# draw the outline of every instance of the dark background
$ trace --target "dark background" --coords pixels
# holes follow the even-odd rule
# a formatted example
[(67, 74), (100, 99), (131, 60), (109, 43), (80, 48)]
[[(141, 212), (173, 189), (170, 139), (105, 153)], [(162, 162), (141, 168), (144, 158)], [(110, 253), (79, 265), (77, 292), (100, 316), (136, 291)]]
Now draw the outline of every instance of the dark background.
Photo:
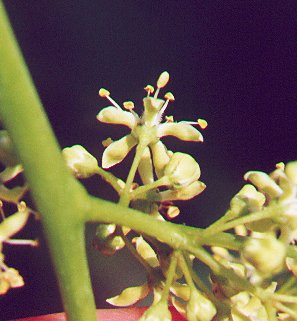
[[(174, 115), (175, 121), (206, 118), (210, 126), (203, 132), (205, 140), (204, 144), (186, 143), (167, 138), (165, 142), (171, 150), (192, 153), (198, 161), (202, 170), (201, 180), (207, 184), (207, 188), (203, 194), (188, 204), (182, 204), (182, 212), (177, 222), (204, 227), (227, 210), (229, 200), (244, 183), (242, 177), (246, 171), (256, 169), (271, 172), (277, 162), (297, 159), (296, 98), (296, 50), (297, 6), (296, 1), (94, 1), (49, 1), (16, 1), (4, 1), (21, 47), (50, 120), (62, 147), (78, 144), (84, 145), (90, 152), (99, 157), (103, 151), (101, 141), (109, 136), (116, 139), (127, 133), (125, 128), (97, 123), (95, 116), (99, 110), (109, 104), (96, 95), (100, 87), (107, 87), (119, 103), (132, 99), (136, 104), (136, 111), (140, 112), (144, 94), (143, 87), (149, 83), (154, 85), (159, 74), (164, 70), (170, 71), (171, 79), (166, 89), (173, 92), (177, 101), (169, 105), (167, 115)], [(54, 276), (39, 224), (31, 221), (32, 228), (24, 230), (23, 235), (41, 238), (41, 246), (37, 249), (6, 246), (7, 263), (19, 269), (26, 282), (25, 288), (13, 290), (0, 300), (0, 320), (61, 311), (62, 309)], [(89, 226), (87, 244), (97, 303), (100, 307), (106, 306), (104, 298), (115, 295), (126, 286), (139, 284), (145, 279), (141, 268), (124, 251), (111, 258), (106, 259), (92, 249), (91, 244), (94, 227)], [(91, 193), (110, 199), (116, 200), (110, 188), (97, 179), (91, 179), (86, 182)], [(129, 159), (113, 169), (124, 178)]]

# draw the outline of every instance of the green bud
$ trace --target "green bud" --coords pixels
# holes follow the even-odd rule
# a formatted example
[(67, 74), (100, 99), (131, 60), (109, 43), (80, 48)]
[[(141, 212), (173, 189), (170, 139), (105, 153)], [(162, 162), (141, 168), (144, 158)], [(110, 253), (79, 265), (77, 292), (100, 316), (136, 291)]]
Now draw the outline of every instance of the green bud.
[(6, 130), (0, 130), (0, 161), (3, 165), (8, 166), (14, 166), (18, 164), (20, 164), (19, 163), (18, 159), (14, 150), (13, 144)]
[(258, 239), (254, 238), (250, 238), (243, 244), (242, 255), (252, 266), (264, 276), (270, 276), (281, 271), (284, 266), (286, 254), (287, 250), (285, 245), (282, 242), (271, 236), (267, 236), (266, 238)]
[(167, 302), (162, 300), (157, 303), (153, 305), (147, 310), (145, 312), (139, 320), (140, 321), (171, 321), (172, 319), (171, 314), (168, 308)]
[(252, 295), (245, 291), (243, 291), (235, 295), (231, 298), (232, 306), (231, 312), (232, 316), (232, 320), (237, 321), (247, 321), (251, 320), (253, 321), (268, 320), (268, 318), (266, 310), (260, 299)]
[(67, 165), (71, 170), (77, 178), (87, 178), (97, 173), (98, 167), (98, 163), (95, 157), (92, 156), (85, 148), (80, 145), (74, 145), (74, 146), (66, 148), (63, 149), (62, 153), (66, 162)]
[(115, 234), (116, 226), (115, 224), (100, 224), (96, 229), (96, 236), (93, 241), (93, 246), (104, 255), (109, 256), (113, 255), (115, 252), (121, 249), (125, 246), (123, 239), (119, 236)]
[(173, 186), (178, 187), (183, 186), (187, 186), (199, 179), (201, 173), (199, 165), (192, 156), (184, 153), (177, 152), (173, 154), (165, 168), (164, 173), (169, 179)]
[(244, 179), (249, 181), (253, 184), (261, 191), (267, 194), (271, 199), (280, 197), (283, 193), (283, 191), (282, 190), (270, 176), (263, 172), (257, 171), (250, 171), (244, 175)]
[(217, 312), (215, 307), (213, 303), (199, 292), (198, 290), (191, 290), (190, 300), (188, 302), (186, 309), (187, 320), (190, 321), (211, 321)]

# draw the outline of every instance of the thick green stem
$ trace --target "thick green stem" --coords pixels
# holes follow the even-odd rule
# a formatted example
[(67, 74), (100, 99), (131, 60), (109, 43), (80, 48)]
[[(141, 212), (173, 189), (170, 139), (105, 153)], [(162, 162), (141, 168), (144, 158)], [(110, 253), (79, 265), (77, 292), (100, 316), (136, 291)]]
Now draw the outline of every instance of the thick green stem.
[(86, 193), (66, 169), (57, 143), (42, 108), (41, 103), (14, 37), (2, 3), (0, 1), (0, 106), (1, 120), (11, 136), (16, 148), (19, 157), (24, 166), (26, 178), (29, 184), (38, 209), (42, 215), (42, 222), (48, 242), (57, 275), (68, 320), (75, 321), (96, 320), (95, 307), (85, 251), (84, 234), (84, 214), (80, 196)]

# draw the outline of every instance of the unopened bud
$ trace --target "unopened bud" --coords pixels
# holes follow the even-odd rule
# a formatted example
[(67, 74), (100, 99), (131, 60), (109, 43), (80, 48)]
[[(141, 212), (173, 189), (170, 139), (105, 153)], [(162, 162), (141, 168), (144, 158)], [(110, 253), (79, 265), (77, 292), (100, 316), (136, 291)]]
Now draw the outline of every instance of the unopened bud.
[(63, 149), (62, 153), (63, 155), (67, 165), (72, 171), (77, 178), (87, 178), (97, 173), (98, 165), (96, 158), (91, 155), (85, 148), (80, 145), (74, 145), (74, 146), (66, 148)]
[(172, 319), (171, 314), (168, 308), (167, 302), (165, 301), (159, 301), (158, 303), (153, 305), (147, 310), (145, 312), (139, 320), (140, 321), (171, 321)]
[(283, 194), (282, 190), (270, 176), (263, 172), (257, 171), (250, 171), (244, 175), (244, 179), (249, 181), (253, 184), (261, 191), (262, 191), (268, 195), (270, 196), (268, 197), (275, 198), (279, 197)]
[(275, 273), (280, 272), (283, 267), (285, 262), (286, 252), (286, 246), (282, 242), (271, 236), (262, 239), (250, 238), (245, 242), (243, 246), (242, 253), (243, 257), (262, 274), (265, 276), (269, 276)]
[(177, 152), (173, 154), (165, 168), (164, 175), (168, 177), (171, 183), (176, 187), (187, 186), (199, 179), (201, 173), (199, 165), (192, 156), (184, 153)]
[(213, 303), (199, 292), (198, 290), (191, 290), (190, 300), (188, 302), (186, 309), (187, 320), (190, 321), (211, 321), (217, 312), (215, 307)]

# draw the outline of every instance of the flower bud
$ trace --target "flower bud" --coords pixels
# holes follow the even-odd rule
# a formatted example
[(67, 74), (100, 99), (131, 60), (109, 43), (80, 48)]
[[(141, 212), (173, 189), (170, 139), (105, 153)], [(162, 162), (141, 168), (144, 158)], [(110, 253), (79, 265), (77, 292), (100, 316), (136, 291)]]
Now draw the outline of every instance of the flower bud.
[(171, 314), (168, 308), (167, 302), (162, 300), (163, 301), (160, 301), (156, 304), (153, 305), (147, 310), (145, 312), (139, 320), (140, 321), (171, 321), (172, 319)]
[(113, 255), (115, 252), (123, 248), (125, 244), (122, 238), (114, 233), (116, 229), (116, 225), (114, 224), (100, 224), (96, 229), (96, 236), (93, 241), (93, 246), (104, 255), (109, 256)]
[(0, 160), (3, 165), (8, 166), (14, 166), (18, 164), (19, 164), (19, 162), (15, 152), (13, 144), (6, 130), (0, 130)]
[(77, 178), (87, 178), (97, 173), (98, 165), (97, 159), (93, 157), (85, 148), (80, 145), (74, 145), (74, 146), (66, 148), (64, 148), (62, 152), (67, 165), (72, 171)]
[(253, 238), (249, 238), (243, 245), (242, 254), (244, 258), (253, 266), (264, 276), (270, 276), (281, 271), (284, 266), (286, 254), (286, 246), (282, 242), (271, 236), (260, 239)]
[(280, 197), (283, 193), (282, 189), (278, 186), (274, 180), (265, 173), (258, 171), (250, 171), (244, 175), (244, 179), (249, 181), (253, 184), (261, 191), (262, 191), (268, 195), (273, 199), (274, 198)]
[(198, 290), (192, 290), (191, 292), (190, 299), (188, 302), (186, 309), (187, 320), (190, 321), (211, 321), (217, 312), (215, 307), (213, 303), (199, 292)]
[(200, 168), (198, 164), (193, 157), (184, 153), (178, 152), (173, 154), (169, 161), (164, 170), (164, 175), (168, 177), (171, 183), (176, 187), (187, 186), (191, 184), (199, 179), (201, 173)]

